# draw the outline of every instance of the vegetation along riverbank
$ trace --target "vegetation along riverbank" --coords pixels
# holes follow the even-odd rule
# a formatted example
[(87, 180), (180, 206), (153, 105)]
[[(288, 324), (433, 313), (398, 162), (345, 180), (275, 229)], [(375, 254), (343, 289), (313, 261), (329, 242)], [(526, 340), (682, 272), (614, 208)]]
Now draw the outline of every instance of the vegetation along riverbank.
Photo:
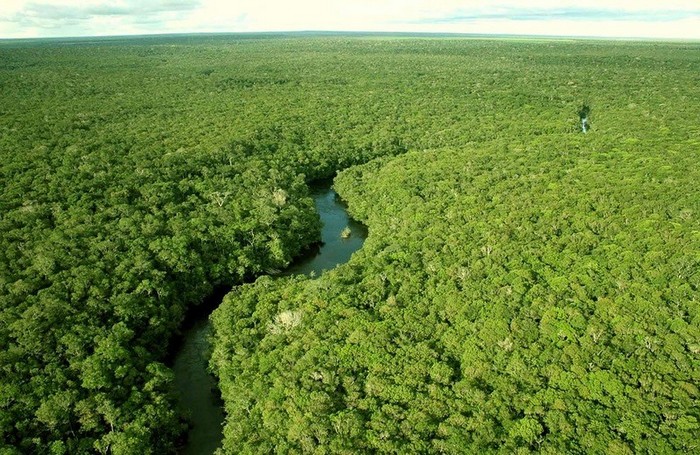
[[(224, 453), (315, 452), (472, 453), (698, 453), (700, 367), (700, 170), (700, 45), (696, 43), (575, 40), (472, 39), (434, 36), (249, 34), (0, 42), (0, 451), (11, 453), (173, 453), (187, 429), (175, 403), (172, 372), (164, 361), (188, 310), (221, 285), (235, 285), (214, 316), (212, 370), (218, 377), (226, 412)], [(338, 173), (334, 184), (353, 216), (369, 227), (368, 240), (349, 262), (319, 277), (255, 277), (284, 268), (319, 236), (320, 224), (307, 183)]]

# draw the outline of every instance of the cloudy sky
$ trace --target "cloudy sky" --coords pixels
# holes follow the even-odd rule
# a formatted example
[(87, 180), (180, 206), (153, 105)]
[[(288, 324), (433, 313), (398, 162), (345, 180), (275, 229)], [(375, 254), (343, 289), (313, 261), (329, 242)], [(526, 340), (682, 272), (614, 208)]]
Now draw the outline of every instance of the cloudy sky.
[(19, 38), (167, 33), (279, 31), (307, 30), (392, 31), (522, 34), (700, 39), (700, 0), (666, 0), (662, 1), (632, 0), (401, 0), (0, 0), (0, 38)]

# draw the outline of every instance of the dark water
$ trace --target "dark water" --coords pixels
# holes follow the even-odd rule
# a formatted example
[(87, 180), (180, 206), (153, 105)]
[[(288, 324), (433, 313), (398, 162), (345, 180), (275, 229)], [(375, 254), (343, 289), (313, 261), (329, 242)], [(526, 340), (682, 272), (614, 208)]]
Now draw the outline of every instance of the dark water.
[[(211, 328), (208, 318), (210, 311), (216, 308), (224, 294), (214, 297), (216, 301), (207, 305), (208, 311), (201, 312), (184, 333), (180, 348), (176, 354), (173, 366), (176, 389), (179, 395), (179, 405), (190, 417), (192, 427), (188, 435), (187, 443), (180, 452), (185, 455), (210, 455), (220, 446), (222, 436), (222, 426), (224, 422), (223, 405), (218, 394), (218, 386), (215, 379), (207, 371), (209, 348), (208, 336)], [(329, 181), (312, 188), (312, 196), (323, 223), (321, 236), (322, 244), (294, 262), (289, 268), (279, 274), (283, 275), (302, 274), (317, 276), (321, 273), (347, 261), (355, 250), (361, 247), (367, 235), (367, 231), (365, 227), (349, 218), (344, 206), (330, 187)], [(348, 238), (342, 238), (341, 234), (347, 226), (351, 232)]]
[[(349, 218), (345, 208), (334, 191), (330, 187), (330, 183), (325, 186), (312, 189), (312, 196), (323, 223), (321, 235), (322, 245), (318, 248), (312, 249), (308, 254), (300, 258), (279, 275), (305, 274), (317, 276), (325, 270), (331, 269), (337, 265), (347, 262), (353, 253), (361, 247), (367, 236), (367, 231), (365, 226)], [(341, 234), (347, 226), (350, 230), (350, 236), (342, 239)]]
[(223, 406), (217, 392), (217, 381), (207, 370), (209, 347), (208, 337), (211, 327), (206, 315), (194, 323), (184, 334), (181, 347), (176, 356), (173, 367), (175, 378), (175, 386), (178, 393), (179, 406), (187, 413), (193, 425), (189, 431), (187, 443), (179, 453), (188, 455), (205, 454), (211, 454), (219, 447), (222, 437), (222, 426), (224, 419)]

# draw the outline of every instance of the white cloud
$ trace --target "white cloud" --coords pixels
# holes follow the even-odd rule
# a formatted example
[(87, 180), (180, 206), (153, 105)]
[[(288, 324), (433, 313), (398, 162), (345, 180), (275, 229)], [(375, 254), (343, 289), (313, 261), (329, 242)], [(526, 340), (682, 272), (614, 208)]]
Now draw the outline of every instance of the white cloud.
[(528, 2), (509, 0), (489, 2), (472, 0), (297, 0), (293, 2), (274, 0), (2, 0), (3, 6), (0, 12), (0, 37), (81, 36), (92, 35), (178, 32), (234, 32), (312, 30), (418, 31), (440, 32), (536, 34), (687, 38), (700, 39), (700, 5), (697, 0), (667, 0), (662, 3), (643, 2), (630, 0), (533, 0)]
[(545, 36), (578, 36), (626, 38), (630, 37), (645, 38), (690, 39), (700, 39), (700, 19), (686, 19), (676, 21), (651, 24), (645, 21), (581, 21), (577, 20), (569, 21), (565, 20), (553, 21), (535, 21), (491, 20), (478, 21), (468, 24), (446, 24), (440, 27), (432, 26), (424, 26), (421, 31), (430, 32), (490, 34), (534, 35)]

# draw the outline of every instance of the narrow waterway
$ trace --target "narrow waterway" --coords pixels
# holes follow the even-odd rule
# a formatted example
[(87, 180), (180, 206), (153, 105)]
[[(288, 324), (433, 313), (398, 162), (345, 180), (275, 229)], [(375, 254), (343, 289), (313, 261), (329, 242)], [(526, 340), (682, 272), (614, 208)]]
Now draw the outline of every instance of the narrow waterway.
[[(187, 322), (180, 347), (175, 357), (173, 366), (180, 407), (190, 418), (192, 424), (186, 444), (180, 452), (184, 455), (211, 455), (220, 445), (222, 437), (222, 427), (224, 419), (223, 406), (219, 396), (216, 380), (207, 372), (207, 367), (210, 348), (208, 338), (210, 330), (209, 315), (219, 304), (226, 292), (220, 292), (203, 305), (204, 310)], [(331, 186), (332, 180), (327, 180), (312, 187), (312, 196), (323, 224), (321, 236), (322, 243), (297, 260), (279, 275), (304, 274), (316, 277), (323, 272), (349, 260), (353, 252), (361, 247), (367, 235), (367, 229), (362, 225), (349, 218), (344, 206)]]

